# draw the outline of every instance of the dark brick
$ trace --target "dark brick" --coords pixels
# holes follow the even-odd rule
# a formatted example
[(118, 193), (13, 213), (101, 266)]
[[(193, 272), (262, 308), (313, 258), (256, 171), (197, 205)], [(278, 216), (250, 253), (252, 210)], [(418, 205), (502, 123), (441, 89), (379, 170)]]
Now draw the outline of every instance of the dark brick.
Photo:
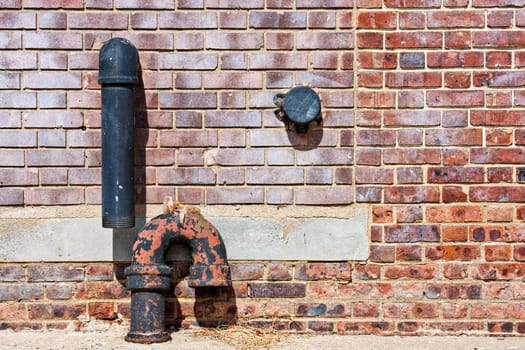
[(249, 286), (249, 296), (253, 298), (300, 298), (305, 297), (306, 293), (306, 285), (302, 283), (250, 283)]

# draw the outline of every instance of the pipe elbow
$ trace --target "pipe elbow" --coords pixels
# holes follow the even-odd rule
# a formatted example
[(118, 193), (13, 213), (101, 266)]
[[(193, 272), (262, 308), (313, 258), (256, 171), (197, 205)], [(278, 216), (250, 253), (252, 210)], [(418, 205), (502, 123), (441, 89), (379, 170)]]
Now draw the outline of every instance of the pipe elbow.
[(167, 250), (173, 243), (182, 242), (188, 245), (192, 251), (192, 262), (188, 284), (192, 287), (226, 286), (230, 284), (230, 269), (227, 262), (226, 249), (217, 229), (199, 213), (187, 212), (182, 215), (177, 212), (162, 214), (149, 221), (139, 233), (133, 247), (132, 264), (126, 270), (128, 289), (169, 289), (169, 278), (172, 270), (165, 263), (165, 254)]
[(189, 244), (192, 250), (193, 265), (190, 267), (189, 286), (194, 287), (204, 287), (227, 286), (230, 284), (230, 269), (227, 261), (226, 250), (221, 237), (217, 229), (199, 213), (191, 212), (187, 212), (182, 221), (181, 230), (181, 234)]

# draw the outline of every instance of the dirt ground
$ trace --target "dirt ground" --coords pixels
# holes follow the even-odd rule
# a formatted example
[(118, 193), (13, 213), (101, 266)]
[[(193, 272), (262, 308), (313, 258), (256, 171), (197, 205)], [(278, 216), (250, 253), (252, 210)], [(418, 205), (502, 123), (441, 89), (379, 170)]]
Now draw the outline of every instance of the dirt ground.
[(525, 350), (525, 338), (509, 337), (475, 337), (471, 336), (445, 337), (398, 337), (321, 335), (293, 335), (282, 338), (275, 339), (270, 347), (266, 346), (255, 348), (241, 345), (236, 348), (212, 337), (195, 331), (182, 331), (172, 334), (172, 340), (166, 343), (145, 345), (124, 342), (125, 329), (100, 332), (85, 332), (55, 331), (51, 332), (27, 331), (16, 332), (10, 331), (0, 331), (0, 349), (33, 350), (54, 350), (63, 349), (86, 350), (102, 350), (116, 349), (120, 350), (137, 349), (220, 350), (252, 349), (293, 350), (329, 350), (333, 349), (380, 350), (439, 350), (453, 347), (458, 350)]

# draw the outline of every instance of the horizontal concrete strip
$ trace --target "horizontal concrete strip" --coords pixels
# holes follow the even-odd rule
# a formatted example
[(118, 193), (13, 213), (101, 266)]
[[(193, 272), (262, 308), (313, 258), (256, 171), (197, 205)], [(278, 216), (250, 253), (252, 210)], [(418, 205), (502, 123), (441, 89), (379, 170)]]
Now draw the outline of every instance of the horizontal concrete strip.
[[(281, 219), (265, 217), (212, 217), (208, 218), (218, 229), (223, 239), (229, 260), (306, 260), (329, 261), (364, 260), (368, 259), (368, 210), (364, 208), (355, 208), (353, 216), (348, 218), (291, 218)], [(30, 219), (0, 219), (0, 262), (97, 262), (118, 261), (125, 262), (130, 260), (131, 249), (137, 233), (147, 220), (139, 219), (135, 229), (109, 229), (101, 228), (101, 218), (32, 218)], [(166, 260), (181, 260), (191, 259), (189, 249), (185, 246), (176, 246), (169, 249)]]

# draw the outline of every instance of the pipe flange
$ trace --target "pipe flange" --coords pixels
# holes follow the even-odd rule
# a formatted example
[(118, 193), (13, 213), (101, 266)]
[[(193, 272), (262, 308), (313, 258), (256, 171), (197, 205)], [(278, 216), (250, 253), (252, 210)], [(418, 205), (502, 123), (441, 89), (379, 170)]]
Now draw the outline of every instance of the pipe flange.
[(127, 277), (126, 282), (126, 286), (130, 291), (169, 291), (172, 272), (172, 268), (166, 265), (134, 265), (132, 264), (125, 269), (125, 273)]

